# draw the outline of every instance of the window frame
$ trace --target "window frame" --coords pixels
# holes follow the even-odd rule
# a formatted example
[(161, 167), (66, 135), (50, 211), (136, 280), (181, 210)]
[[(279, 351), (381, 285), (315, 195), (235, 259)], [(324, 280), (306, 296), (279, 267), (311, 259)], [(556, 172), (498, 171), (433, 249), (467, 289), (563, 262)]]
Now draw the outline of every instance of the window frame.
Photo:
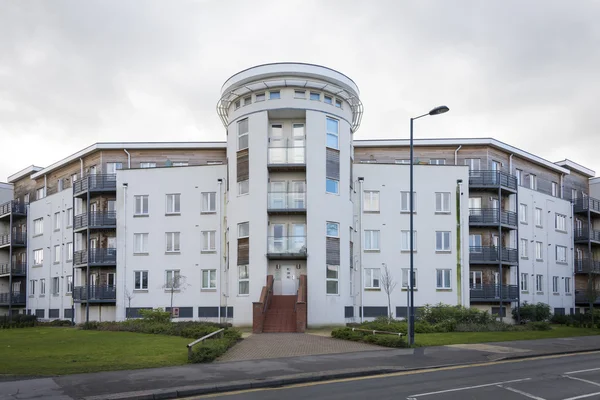
[[(401, 230), (401, 244), (400, 242), (401, 249), (399, 249), (403, 252), (410, 252), (410, 230)], [(417, 252), (417, 231), (413, 229), (413, 252)], [(404, 247), (404, 241), (406, 240), (406, 247)], [(405, 238), (406, 235), (406, 239)]]
[(73, 223), (74, 215), (73, 207), (69, 208), (67, 208), (67, 223), (66, 228), (68, 228), (72, 227)]
[(74, 252), (73, 242), (67, 242), (66, 245), (66, 261), (68, 262), (73, 260), (73, 256)]
[[(567, 246), (557, 245), (555, 247), (555, 260), (557, 263), (566, 264), (567, 262), (567, 250), (568, 252)], [(564, 254), (564, 255), (563, 259), (559, 259), (559, 248)]]
[[(451, 193), (449, 192), (435, 192), (435, 213), (440, 214), (450, 214), (451, 212)], [(440, 200), (440, 209), (438, 209), (438, 196)]]
[[(217, 270), (215, 269), (202, 269), (201, 272), (201, 290), (216, 290), (217, 288)], [(207, 273), (207, 286), (205, 286), (205, 273)], [(214, 277), (212, 276), (214, 273)]]
[(536, 288), (536, 293), (543, 293), (543, 275), (541, 274), (536, 274), (535, 279), (536, 277), (536, 285), (535, 290)]
[[(34, 249), (33, 252), (33, 266), (42, 266), (44, 261), (44, 249), (42, 248), (38, 249)], [(38, 254), (42, 255), (41, 256), (39, 259), (40, 262), (38, 262), (38, 257), (35, 256)]]
[(527, 224), (528, 222), (528, 208), (527, 204), (521, 203), (519, 205), (519, 219), (520, 223)]
[(551, 184), (551, 192), (553, 197), (558, 197), (558, 183), (554, 181), (552, 181)]
[(535, 244), (535, 253), (536, 261), (543, 261), (543, 255), (544, 257), (543, 250), (543, 242), (539, 241), (536, 241)]
[(60, 211), (54, 213), (53, 224), (53, 230), (56, 231), (60, 231), (61, 227), (61, 213)]
[[(306, 90), (296, 90), (298, 89), (294, 90), (294, 98), (297, 99), (306, 99)], [(301, 95), (301, 96), (299, 95), (300, 93)]]
[[(451, 252), (452, 250), (452, 246), (451, 231), (436, 231), (435, 234), (435, 244), (436, 252)], [(441, 237), (441, 242), (438, 242), (438, 234), (441, 234), (440, 239)], [(447, 237), (447, 244), (446, 241), (446, 235)], [(448, 246), (443, 246), (446, 245)]]
[(56, 264), (60, 263), (61, 261), (61, 245), (54, 245), (54, 254), (53, 263)]
[[(401, 191), (400, 194), (400, 212), (403, 213), (411, 213), (410, 208), (410, 191)], [(413, 190), (413, 214), (417, 214), (417, 192)], [(403, 202), (406, 202), (405, 207), (403, 207)]]
[[(134, 195), (134, 216), (148, 216), (149, 214), (149, 195)], [(140, 207), (139, 211), (138, 209), (138, 204)], [(144, 210), (144, 204), (145, 206), (145, 213)], [(139, 205), (138, 203), (139, 200)]]
[(535, 214), (534, 212), (535, 219), (535, 223), (536, 227), (543, 227), (543, 209), (538, 207), (535, 207)]
[[(245, 238), (249, 238), (249, 223), (247, 220), (246, 222), (242, 222), (237, 224), (238, 229), (237, 238), (240, 239)], [(246, 226), (248, 231), (246, 235), (241, 235), (241, 228), (244, 226)]]
[(364, 268), (365, 273), (364, 282), (364, 289), (376, 289), (381, 290), (381, 268)]
[[(217, 199), (216, 192), (202, 192), (201, 194), (202, 204), (201, 213), (206, 214), (212, 213), (216, 213), (217, 211)], [(213, 206), (213, 208), (211, 208), (211, 204)], [(207, 206), (207, 208), (204, 207)]]
[[(408, 290), (409, 288), (409, 280), (410, 268), (402, 268), (401, 271), (401, 289)], [(414, 284), (413, 289), (418, 289), (418, 268), (413, 268), (413, 272)]]
[[(46, 285), (45, 278), (42, 278), (39, 280), (40, 284), (40, 289), (39, 296), (45, 296), (46, 292)], [(34, 294), (33, 292), (32, 294)]]
[(571, 277), (565, 277), (564, 287), (565, 291), (565, 295), (570, 295), (571, 293)]
[(521, 258), (524, 259), (528, 259), (528, 239), (524, 238), (520, 238), (519, 253)]
[[(145, 232), (136, 232), (138, 233), (134, 233), (133, 248), (133, 254), (149, 254), (149, 250), (148, 246), (149, 242), (149, 233)], [(138, 250), (137, 245), (138, 243), (140, 244), (140, 248)], [(136, 238), (140, 238), (139, 242), (137, 240)]]
[(330, 95), (324, 94), (323, 98), (323, 102), (326, 104), (333, 105), (334, 97)]
[[(248, 265), (238, 265), (238, 296), (249, 296), (250, 292), (250, 270)], [(246, 290), (244, 294), (242, 291), (242, 283), (247, 283), (247, 292)], [(243, 276), (242, 273), (242, 268), (245, 270)]]
[(529, 283), (528, 278), (529, 280), (529, 274), (527, 273), (521, 272), (520, 275), (520, 288), (521, 292), (529, 292), (529, 288), (528, 283)]
[[(326, 295), (331, 296), (339, 296), (339, 273), (340, 267), (338, 265), (326, 264)], [(335, 291), (330, 291), (330, 282), (335, 284)], [(335, 272), (335, 277), (330, 277), (330, 272)]]
[(335, 107), (338, 108), (343, 109), (343, 101), (341, 99), (335, 98)]
[(73, 276), (71, 275), (67, 275), (66, 278), (66, 290), (65, 294), (72, 294), (74, 285), (73, 284)]
[[(331, 149), (340, 150), (339, 140), (340, 124), (340, 120), (336, 118), (330, 116), (326, 116), (326, 125), (325, 129), (326, 133), (326, 147)], [(329, 122), (335, 122), (336, 127), (335, 132), (330, 130)], [(331, 144), (329, 139), (335, 139), (335, 147)]]
[[(238, 190), (238, 196), (248, 195), (249, 193), (249, 179), (245, 179), (247, 180), (244, 180), (237, 182)], [(244, 188), (247, 190), (243, 191), (243, 189)]]
[[(134, 270), (134, 291), (147, 291), (149, 286), (149, 271), (147, 270)], [(144, 288), (144, 285), (144, 274), (146, 279), (146, 284)], [(139, 276), (139, 288), (138, 285), (138, 274)]]
[(275, 90), (271, 91), (270, 89), (269, 94), (269, 100), (274, 100), (281, 99), (281, 91), (279, 90)]
[(430, 159), (429, 162), (430, 165), (446, 165), (446, 159), (444, 158), (437, 158), (435, 159)]
[[(165, 214), (168, 215), (180, 215), (181, 213), (181, 193), (170, 193), (165, 195), (166, 197), (166, 205)], [(179, 208), (177, 211), (176, 206), (178, 202), (179, 204)], [(173, 210), (169, 211), (169, 210), (169, 206), (171, 206)], [(170, 197), (171, 195), (171, 199), (170, 201)]]
[(260, 92), (255, 94), (255, 102), (261, 102), (266, 100), (266, 92)]
[[(216, 230), (204, 230), (206, 231), (202, 231), (202, 252), (216, 252)], [(211, 235), (212, 237), (212, 247), (210, 246), (211, 242)], [(206, 246), (208, 243), (208, 247)]]
[[(339, 195), (339, 180), (326, 177), (326, 193), (335, 195)], [(329, 191), (329, 189), (328, 184), (330, 183), (335, 185), (335, 191)]]
[(251, 96), (247, 96), (243, 98), (243, 106), (247, 106), (252, 104), (252, 96), (250, 95)]
[[(372, 212), (376, 213), (380, 212), (380, 191), (372, 190), (363, 190), (363, 212)], [(369, 207), (366, 206), (369, 205)]]
[[(310, 91), (309, 94), (309, 99), (312, 101), (321, 101), (321, 94), (320, 92)], [(312, 98), (316, 96), (317, 98)]]
[(553, 276), (552, 279), (552, 293), (555, 294), (559, 294), (559, 277), (557, 276)]
[[(238, 120), (236, 125), (237, 133), (237, 151), (241, 151), (244, 150), (249, 149), (249, 120), (248, 118), (244, 118), (240, 120)], [(246, 132), (241, 132), (241, 128), (244, 123), (246, 124), (247, 128)], [(244, 148), (240, 143), (242, 138), (245, 138), (246, 143)]]
[(54, 296), (58, 296), (60, 293), (60, 278), (58, 277), (53, 277), (51, 281), (51, 294)]
[[(440, 269), (436, 269), (436, 289), (451, 290), (452, 290), (452, 269), (446, 268), (438, 268)], [(442, 284), (440, 287), (439, 283), (439, 279), (441, 275), (441, 278)], [(447, 277), (446, 275), (447, 272)]]
[[(376, 230), (366, 229), (364, 231), (364, 241), (363, 250), (368, 252), (369, 251), (380, 251), (380, 230)], [(367, 244), (368, 242), (371, 246), (367, 249)], [(374, 248), (373, 246), (374, 242), (376, 242)]]
[(538, 188), (537, 181), (537, 175), (535, 174), (530, 173), (529, 176), (529, 189), (538, 191), (537, 190), (537, 186)]
[(145, 169), (156, 168), (156, 162), (140, 162), (140, 169)]
[(43, 218), (38, 218), (33, 221), (34, 225), (34, 229), (33, 236), (39, 236), (44, 234), (44, 221), (43, 223), (44, 218), (42, 217)]
[[(168, 269), (170, 270), (165, 270), (165, 290), (170, 291), (180, 291), (181, 285), (181, 273), (180, 269)], [(172, 282), (171, 287), (169, 284), (169, 274), (172, 274)], [(175, 286), (175, 280), (179, 280), (176, 287)]]
[[(556, 212), (555, 217), (555, 230), (559, 231), (560, 232), (567, 232), (567, 216)], [(563, 223), (559, 223), (560, 220)], [(560, 225), (562, 225), (562, 229), (561, 227)]]
[[(181, 232), (178, 232), (174, 231), (172, 232), (165, 232), (165, 253), (180, 253), (181, 251)], [(172, 248), (170, 251), (169, 248), (169, 236), (171, 239)]]
[[(326, 237), (336, 238), (340, 238), (340, 225), (338, 222), (330, 221), (326, 221)], [(335, 226), (336, 228), (336, 232), (334, 235), (330, 235), (329, 227), (331, 226), (331, 227)]]

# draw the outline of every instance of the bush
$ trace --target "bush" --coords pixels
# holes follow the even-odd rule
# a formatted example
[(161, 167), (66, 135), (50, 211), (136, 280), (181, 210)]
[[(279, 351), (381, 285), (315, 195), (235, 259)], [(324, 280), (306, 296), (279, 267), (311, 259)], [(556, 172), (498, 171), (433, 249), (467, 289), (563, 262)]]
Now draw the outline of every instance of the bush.
[(561, 314), (554, 314), (551, 319), (550, 322), (554, 324), (568, 325), (570, 320), (570, 316)]
[(229, 329), (224, 332), (223, 338), (210, 338), (195, 346), (190, 359), (189, 362), (194, 363), (204, 363), (213, 361), (224, 353), (241, 339), (241, 333), (238, 331), (233, 329)]
[(404, 338), (396, 335), (374, 334), (368, 332), (354, 331), (350, 328), (339, 328), (332, 331), (332, 337), (340, 339), (360, 342), (369, 343), (381, 346), (397, 348), (407, 347), (407, 344)]
[(34, 315), (18, 314), (12, 315), (12, 319), (8, 316), (0, 316), (0, 329), (6, 329), (21, 328), (32, 327), (36, 325), (37, 321), (37, 317)]
[(530, 322), (527, 326), (530, 330), (539, 331), (547, 331), (552, 329), (550, 323), (548, 322), (542, 321), (539, 321), (535, 322)]
[[(551, 307), (547, 304), (544, 303), (530, 304), (528, 302), (524, 302), (520, 307), (520, 315), (521, 323), (535, 322), (542, 321), (546, 321), (550, 320), (551, 316)], [(516, 322), (518, 319), (517, 308), (513, 308), (512, 313), (513, 318)]]
[(139, 313), (143, 320), (150, 322), (165, 323), (171, 322), (171, 313), (165, 311), (161, 308), (151, 310), (143, 309), (139, 311)]
[(495, 318), (488, 313), (474, 308), (469, 308), (461, 306), (451, 306), (440, 303), (434, 306), (426, 305), (422, 308), (418, 310), (417, 316), (420, 321), (424, 321), (432, 324), (436, 324), (449, 321), (452, 321), (457, 324), (469, 323), (486, 324), (495, 321)]

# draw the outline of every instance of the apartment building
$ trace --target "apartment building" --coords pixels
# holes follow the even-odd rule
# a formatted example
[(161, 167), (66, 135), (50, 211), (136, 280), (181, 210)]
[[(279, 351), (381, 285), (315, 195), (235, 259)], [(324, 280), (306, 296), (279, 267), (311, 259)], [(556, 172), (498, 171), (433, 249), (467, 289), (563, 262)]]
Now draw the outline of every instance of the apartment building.
[[(227, 320), (237, 325), (252, 325), (256, 332), (301, 331), (308, 325), (331, 325), (389, 314), (405, 318), (409, 276), (409, 144), (407, 140), (354, 140), (363, 112), (358, 86), (344, 74), (321, 66), (293, 63), (260, 65), (234, 75), (225, 82), (216, 110), (228, 134), (224, 142), (160, 143), (96, 143), (45, 168), (30, 167), (8, 178), (0, 219), (0, 249), (0, 265), (12, 263), (0, 277), (0, 312), (29, 312), (45, 319), (118, 320), (137, 317), (142, 309), (164, 307), (180, 320)], [(415, 306), (442, 303), (477, 307), (505, 317), (525, 301), (550, 303), (555, 313), (576, 313), (589, 306), (600, 257), (600, 202), (594, 172), (569, 160), (554, 163), (492, 138), (471, 139), (419, 139), (415, 141), (414, 226)], [(382, 281), (386, 268), (397, 285), (388, 298)]]

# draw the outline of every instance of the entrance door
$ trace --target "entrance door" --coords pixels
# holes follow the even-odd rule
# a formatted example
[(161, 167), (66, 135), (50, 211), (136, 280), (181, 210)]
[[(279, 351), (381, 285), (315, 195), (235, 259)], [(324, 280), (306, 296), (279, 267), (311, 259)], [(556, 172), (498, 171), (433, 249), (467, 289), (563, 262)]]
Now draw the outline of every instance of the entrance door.
[(99, 239), (95, 238), (90, 239), (89, 259), (91, 263), (95, 263), (97, 261), (96, 259), (97, 253), (96, 249), (98, 248), (98, 240)]
[(305, 133), (304, 124), (300, 123), (294, 123), (293, 126), (292, 138), (293, 144), (293, 162), (297, 164), (301, 164), (305, 163)]
[(298, 280), (296, 274), (296, 267), (293, 265), (286, 265), (281, 267), (282, 274), (280, 275), (282, 280), (281, 285), (281, 295), (295, 295), (297, 292), (297, 284)]
[(271, 130), (269, 140), (269, 148), (270, 160), (267, 161), (271, 164), (285, 164), (287, 161), (287, 155), (285, 146), (285, 142), (283, 136), (283, 124), (271, 124)]
[(576, 264), (575, 267), (576, 271), (580, 272), (583, 271), (583, 251), (579, 248), (576, 249), (575, 264)]
[(482, 271), (471, 271), (470, 282), (470, 287), (473, 289), (481, 289), (482, 287)]
[(18, 282), (13, 282), (13, 293), (20, 293), (21, 291), (21, 283), (20, 281)]

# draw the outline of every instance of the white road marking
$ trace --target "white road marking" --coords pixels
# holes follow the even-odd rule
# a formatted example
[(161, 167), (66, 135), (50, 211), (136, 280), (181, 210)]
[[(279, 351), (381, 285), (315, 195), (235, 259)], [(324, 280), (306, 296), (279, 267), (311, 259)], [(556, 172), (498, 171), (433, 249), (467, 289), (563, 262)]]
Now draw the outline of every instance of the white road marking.
[(600, 392), (596, 392), (591, 394), (583, 395), (578, 396), (565, 399), (563, 400), (577, 400), (594, 396), (596, 396), (600, 395)]
[(502, 385), (502, 384), (519, 382), (528, 381), (532, 378), (525, 378), (523, 379), (514, 380), (508, 381), (498, 382), (487, 384), (458, 388), (438, 391), (411, 395), (407, 398), (413, 398), (445, 393), (461, 391), (474, 389), (486, 387)]
[(545, 399), (531, 394), (520, 390), (505, 386), (501, 385), (496, 385), (499, 387), (510, 391), (515, 393), (520, 394), (526, 397), (537, 400), (545, 400)]
[(564, 377), (567, 378), (574, 380), (575, 380), (587, 383), (592, 385), (599, 386), (600, 388), (600, 383), (599, 383), (592, 381), (584, 379), (565, 375)]
[(576, 374), (580, 373), (596, 371), (600, 370), (600, 368), (595, 368), (593, 369), (581, 370), (577, 371), (573, 371), (564, 373), (565, 375)]

